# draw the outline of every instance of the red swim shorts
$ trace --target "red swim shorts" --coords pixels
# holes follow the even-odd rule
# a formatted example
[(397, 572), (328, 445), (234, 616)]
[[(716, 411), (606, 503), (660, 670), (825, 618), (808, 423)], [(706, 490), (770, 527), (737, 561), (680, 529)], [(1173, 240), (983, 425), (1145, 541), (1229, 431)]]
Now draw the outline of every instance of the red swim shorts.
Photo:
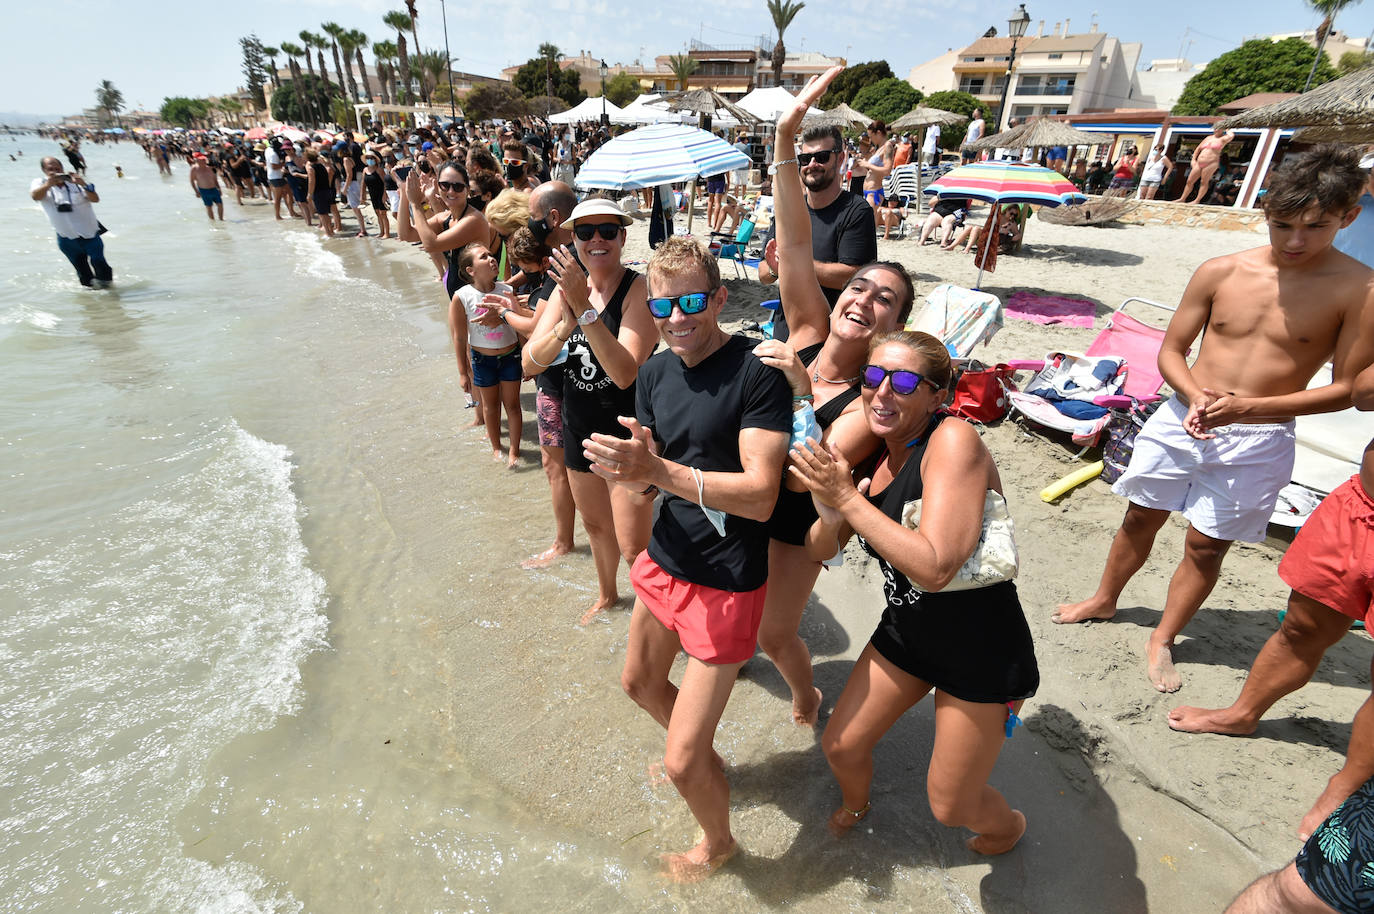
[(638, 597), (661, 624), (678, 635), (683, 650), (691, 656), (706, 663), (720, 665), (741, 663), (751, 658), (755, 651), (765, 598), (766, 584), (752, 591), (732, 592), (687, 582), (670, 575), (650, 558), (647, 550), (639, 555), (631, 569), (631, 583)]
[(1280, 576), (1294, 591), (1366, 624), (1366, 631), (1374, 631), (1374, 501), (1361, 485), (1357, 474), (1336, 489), (1322, 501), (1300, 530), (1281, 561), (1278, 570)]

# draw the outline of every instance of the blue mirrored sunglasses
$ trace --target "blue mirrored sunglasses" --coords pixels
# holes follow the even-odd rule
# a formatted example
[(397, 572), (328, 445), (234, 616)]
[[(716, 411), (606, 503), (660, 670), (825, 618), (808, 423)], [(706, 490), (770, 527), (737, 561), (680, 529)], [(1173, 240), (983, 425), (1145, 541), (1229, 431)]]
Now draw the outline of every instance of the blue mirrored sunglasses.
[(940, 386), (933, 381), (916, 372), (902, 369), (889, 369), (873, 364), (867, 364), (862, 367), (860, 378), (862, 386), (871, 389), (878, 389), (885, 378), (890, 378), (892, 391), (900, 395), (911, 395), (924, 382), (930, 384), (933, 390), (940, 391)]
[(675, 303), (684, 315), (696, 314), (706, 309), (710, 296), (710, 292), (695, 292), (682, 295), (676, 298), (652, 298), (648, 300), (648, 307), (653, 317), (663, 319), (669, 318)]

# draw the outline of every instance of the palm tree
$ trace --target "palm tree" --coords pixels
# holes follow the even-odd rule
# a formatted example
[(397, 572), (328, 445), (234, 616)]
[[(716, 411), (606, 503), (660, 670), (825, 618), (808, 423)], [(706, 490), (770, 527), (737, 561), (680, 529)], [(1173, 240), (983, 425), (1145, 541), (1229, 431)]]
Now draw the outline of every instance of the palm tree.
[(412, 56), (412, 64), (420, 78), (422, 86), (425, 90), (424, 96), (427, 101), (432, 97), (434, 89), (438, 86), (447, 71), (449, 64), (447, 56), (442, 50), (435, 49), (421, 52)]
[(1304, 87), (1303, 93), (1309, 89), (1317, 67), (1323, 55), (1325, 42), (1332, 30), (1335, 17), (1344, 8), (1360, 0), (1306, 0), (1307, 5), (1324, 16), (1316, 31), (1316, 54)]
[(122, 93), (110, 80), (102, 80), (96, 91), (97, 97), (97, 108), (105, 112), (108, 118), (113, 118), (118, 122), (118, 114), (125, 106)]
[(415, 49), (418, 53), (420, 49), (416, 24), (418, 19), (418, 14), (416, 4), (416, 0), (405, 0), (405, 4), (410, 23), (410, 28)]
[[(309, 48), (313, 48), (316, 52), (319, 64), (318, 71), (318, 76), (324, 85), (326, 92), (329, 93), (329, 76), (323, 53), (323, 49), (330, 47), (330, 41), (322, 35), (303, 30), (299, 35)], [(322, 117), (328, 112), (321, 112)], [(307, 61), (310, 56), (307, 52)], [(312, 69), (312, 75), (316, 72)]]
[(697, 69), (697, 61), (686, 54), (672, 55), (669, 59), (669, 65), (677, 82), (679, 90), (687, 91), (689, 78)]
[(377, 71), (384, 103), (389, 104), (396, 104), (397, 100), (393, 92), (394, 84), (394, 72), (392, 66), (392, 60), (396, 57), (398, 49), (396, 43), (389, 41), (373, 42), (372, 48), (375, 56)]
[(272, 85), (274, 91), (279, 88), (278, 72), (277, 73), (276, 57), (283, 52), (277, 47), (267, 46), (263, 46), (261, 50), (264, 56), (270, 61), (271, 69), (270, 73)]
[(288, 58), (288, 68), (292, 78), (293, 91), (297, 104), (297, 111), (303, 114), (307, 111), (306, 96), (300, 67), (297, 58), (303, 55), (309, 60), (308, 50), (290, 42), (281, 42), (280, 49)]
[(242, 107), (238, 99), (226, 96), (218, 99), (214, 105), (225, 117), (226, 125), (237, 126), (242, 114)]
[(341, 95), (344, 91), (346, 84), (344, 80), (344, 72), (340, 63), (339, 42), (340, 36), (346, 31), (338, 23), (328, 22), (321, 25), (322, 30), (330, 37), (329, 45), (332, 50), (336, 73), (338, 78), (338, 85)]
[(352, 62), (354, 52), (356, 48), (352, 39), (353, 34), (351, 30), (341, 29), (336, 37), (345, 71), (347, 75), (348, 95), (350, 104), (355, 103), (358, 98), (357, 85), (355, 80)]
[(370, 103), (373, 95), (363, 56), (363, 50), (369, 46), (369, 40), (365, 33), (355, 29), (349, 31), (349, 37), (353, 45), (355, 57), (358, 68), (359, 78), (363, 85), (363, 98)]
[(316, 74), (310, 52), (316, 45), (316, 40), (317, 36), (307, 30), (300, 30), (298, 36), (304, 47), (304, 55), (309, 72), (312, 77)]
[(407, 13), (400, 11), (391, 11), (382, 18), (385, 25), (397, 31), (397, 40), (396, 45), (401, 79), (402, 83), (399, 88), (399, 102), (405, 104), (411, 102), (411, 67), (408, 57), (408, 52), (405, 32), (413, 27), (413, 19)]
[(551, 97), (554, 93), (552, 73), (559, 69), (559, 63), (565, 56), (557, 46), (548, 42), (540, 43), (535, 59), (545, 62), (546, 76), (545, 95)]
[(804, 6), (805, 2), (795, 2), (795, 0), (767, 0), (767, 7), (778, 35), (778, 39), (773, 50), (772, 67), (775, 85), (781, 85), (786, 52), (783, 37), (785, 30)]

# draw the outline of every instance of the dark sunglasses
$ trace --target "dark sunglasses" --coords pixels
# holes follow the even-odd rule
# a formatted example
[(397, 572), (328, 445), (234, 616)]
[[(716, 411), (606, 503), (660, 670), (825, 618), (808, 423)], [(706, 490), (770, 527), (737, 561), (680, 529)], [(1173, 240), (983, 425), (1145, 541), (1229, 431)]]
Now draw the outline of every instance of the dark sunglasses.
[(454, 193), (465, 192), (468, 190), (468, 185), (460, 182), (454, 182), (438, 181), (437, 184), (440, 189)]
[(832, 156), (838, 150), (832, 149), (826, 149), (813, 152), (804, 152), (798, 153), (797, 158), (800, 167), (805, 167), (809, 165), (814, 161), (822, 165), (828, 164)]
[(703, 312), (708, 304), (711, 292), (696, 292), (682, 295), (675, 298), (649, 298), (647, 304), (652, 316), (659, 319), (665, 319), (670, 317), (675, 303), (685, 316)]
[(601, 238), (608, 241), (617, 238), (621, 230), (621, 225), (617, 223), (608, 223), (588, 224), (580, 223), (574, 227), (573, 231), (577, 239), (584, 241), (590, 241), (595, 235), (599, 234)]
[(877, 365), (865, 364), (861, 370), (860, 380), (863, 387), (870, 389), (878, 389), (886, 378), (890, 378), (892, 391), (900, 395), (909, 395), (915, 392), (922, 382), (930, 384), (933, 390), (939, 391), (940, 387), (933, 381), (916, 372), (900, 369), (887, 369)]

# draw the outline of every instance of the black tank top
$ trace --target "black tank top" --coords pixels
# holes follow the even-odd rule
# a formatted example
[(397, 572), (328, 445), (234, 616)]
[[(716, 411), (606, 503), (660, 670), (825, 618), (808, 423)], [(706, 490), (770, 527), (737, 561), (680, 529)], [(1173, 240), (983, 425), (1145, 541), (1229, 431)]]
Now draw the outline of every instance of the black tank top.
[[(929, 442), (940, 423), (951, 414), (942, 409), (933, 415), (927, 428), (920, 438), (908, 445), (908, 457), (889, 484), (880, 493), (867, 495), (867, 499), (892, 520), (901, 523), (903, 510), (906, 504), (921, 499), (923, 495), (923, 483), (920, 466)], [(885, 560), (864, 542), (864, 548), (883, 565), (886, 572), (889, 568)]]
[(315, 187), (314, 191), (315, 195), (321, 197), (332, 193), (332, 188), (327, 167), (318, 162), (313, 162), (310, 166), (314, 174), (315, 180)]
[[(564, 366), (563, 413), (565, 427), (577, 435), (575, 442), (595, 431), (626, 436), (616, 419), (618, 415), (635, 415), (635, 389), (633, 383), (626, 389), (619, 388), (605, 372), (579, 326), (568, 340), (569, 356)], [(627, 267), (614, 293), (601, 312), (599, 320), (611, 334), (618, 334), (621, 325), (624, 298), (639, 275)]]
[[(461, 247), (444, 251), (443, 255), (447, 265), (445, 280), (446, 291), (450, 299), (463, 284), (458, 266), (458, 258), (461, 252)], [(446, 217), (441, 231), (447, 231), (452, 225), (454, 218), (451, 213)], [(461, 220), (472, 206), (468, 203), (457, 218)]]

